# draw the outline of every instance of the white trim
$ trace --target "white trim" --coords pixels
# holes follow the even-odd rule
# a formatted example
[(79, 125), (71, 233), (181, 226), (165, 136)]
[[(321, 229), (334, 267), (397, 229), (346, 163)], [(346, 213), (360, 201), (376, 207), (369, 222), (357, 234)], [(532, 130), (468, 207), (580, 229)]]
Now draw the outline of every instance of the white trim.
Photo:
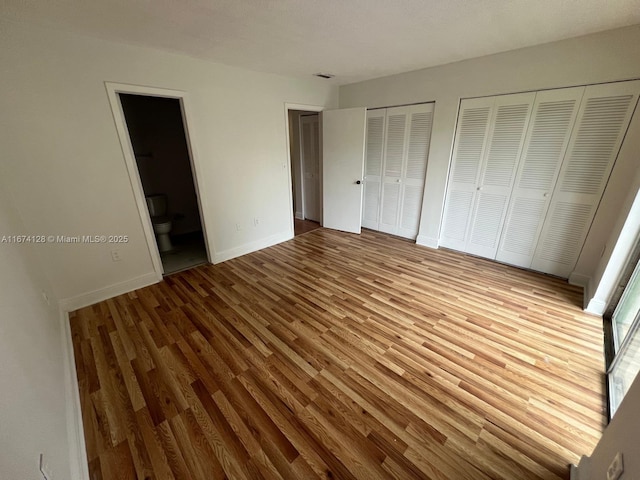
[(105, 82), (105, 85), (121, 147), (144, 234), (146, 239), (149, 253), (157, 280), (161, 280), (164, 272), (151, 221), (146, 204), (144, 192), (123, 111), (118, 95), (120, 93), (170, 98), (179, 100), (183, 119), (183, 127), (191, 164), (194, 184), (208, 260), (211, 260), (211, 252), (215, 250), (212, 242), (207, 235), (204, 191), (198, 179), (202, 177), (193, 139), (193, 122), (191, 121), (188, 94), (183, 91), (144, 86)]
[(297, 219), (304, 220), (304, 214), (301, 212), (297, 211), (296, 213), (295, 211), (295, 218)]
[(63, 352), (63, 361), (65, 389), (67, 433), (71, 479), (89, 480), (88, 461), (87, 457), (79, 392), (76, 371), (72, 337), (69, 321), (68, 313), (60, 308), (61, 337)]
[(163, 279), (158, 278), (154, 271), (144, 275), (115, 284), (75, 296), (62, 299), (59, 302), (60, 307), (63, 311), (68, 312), (76, 310), (114, 297), (141, 288), (157, 283)]
[(438, 240), (437, 238), (430, 237), (422, 235), (418, 235), (416, 239), (416, 244), (434, 249), (437, 249), (439, 245)]
[[(289, 192), (289, 211), (292, 212), (290, 219), (290, 227), (291, 235), (293, 235), (294, 229), (294, 210), (293, 189), (294, 187), (292, 173), (291, 147), (289, 115), (289, 110), (298, 110), (316, 112), (321, 112), (327, 107), (315, 105), (309, 105), (290, 103), (284, 102), (284, 108), (285, 126), (287, 159), (286, 166), (288, 178)], [(214, 255), (214, 263), (218, 263), (225, 260), (233, 257), (234, 256), (226, 258), (227, 253), (223, 252)], [(224, 258), (224, 260), (217, 260), (217, 257)], [(242, 246), (237, 248), (243, 249)], [(236, 249), (226, 251), (229, 252)]]
[(607, 302), (600, 300), (596, 299), (592, 299), (588, 301), (588, 302), (584, 310), (587, 313), (599, 316), (603, 315), (606, 310), (607, 306)]
[(233, 248), (220, 252), (216, 252), (214, 259), (215, 264), (219, 263), (250, 253), (275, 245), (293, 238), (293, 229), (288, 232), (280, 233)]

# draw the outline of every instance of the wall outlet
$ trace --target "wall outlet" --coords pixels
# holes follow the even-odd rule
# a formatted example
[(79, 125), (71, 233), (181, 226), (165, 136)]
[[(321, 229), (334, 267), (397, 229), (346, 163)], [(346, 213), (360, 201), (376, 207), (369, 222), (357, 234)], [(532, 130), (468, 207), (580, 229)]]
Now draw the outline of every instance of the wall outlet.
[(258, 217), (255, 217), (254, 220), (254, 226), (256, 227), (258, 226), (260, 222)]
[(47, 462), (45, 462), (43, 453), (41, 453), (39, 459), (39, 469), (42, 476), (43, 480), (54, 480), (53, 477), (53, 473), (50, 467)]
[(47, 305), (50, 305), (50, 299), (47, 293), (43, 290), (41, 292), (43, 298)]
[(111, 257), (113, 262), (118, 262), (122, 260), (122, 258), (119, 250), (115, 249), (113, 250), (111, 250)]
[(618, 452), (610, 464), (607, 470), (607, 480), (618, 480), (624, 472), (623, 460), (623, 456), (621, 452)]
[(238, 231), (242, 230), (241, 225), (240, 223), (236, 223), (236, 230)]

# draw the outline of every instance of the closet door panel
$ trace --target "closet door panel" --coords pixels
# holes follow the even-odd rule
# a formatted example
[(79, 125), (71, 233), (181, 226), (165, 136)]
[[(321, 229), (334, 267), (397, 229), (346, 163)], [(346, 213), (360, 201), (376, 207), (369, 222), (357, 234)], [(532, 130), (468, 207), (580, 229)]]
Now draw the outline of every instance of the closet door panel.
[(480, 179), (476, 188), (477, 193), (471, 216), (470, 231), (465, 248), (466, 252), (491, 259), (495, 257), (522, 149), (533, 103), (535, 98), (535, 93), (496, 96), (493, 116), (491, 120), (485, 157), (482, 163)]
[(573, 88), (538, 92), (536, 98), (522, 156), (513, 191), (501, 240), (496, 259), (503, 262), (526, 268), (530, 267), (556, 181), (570, 138), (580, 103), (585, 87)]
[(489, 128), (494, 106), (495, 98), (480, 98), (461, 100), (458, 124), (454, 144), (449, 182), (445, 203), (442, 229), (439, 242), (441, 246), (464, 251), (467, 243), (467, 232), (470, 221), (475, 194), (480, 172), (481, 162), (484, 156)]
[(367, 124), (365, 162), (364, 191), (364, 200), (362, 222), (362, 227), (379, 230), (380, 201), (384, 145), (384, 138), (386, 114), (386, 109), (380, 109), (378, 110), (372, 110), (367, 112)]
[(567, 278), (574, 268), (607, 182), (637, 102), (640, 89), (640, 81), (590, 86), (586, 88), (576, 123), (558, 179), (551, 203), (534, 256), (531, 267), (536, 270)]
[(410, 116), (407, 153), (401, 186), (401, 206), (400, 217), (397, 235), (415, 240), (418, 234), (428, 159), (433, 118), (434, 104), (425, 104), (406, 108)]
[(400, 191), (403, 169), (403, 164), (406, 153), (407, 144), (406, 137), (408, 133), (408, 125), (409, 116), (405, 107), (387, 108), (383, 170), (380, 219), (379, 230), (388, 233), (397, 234), (401, 196)]

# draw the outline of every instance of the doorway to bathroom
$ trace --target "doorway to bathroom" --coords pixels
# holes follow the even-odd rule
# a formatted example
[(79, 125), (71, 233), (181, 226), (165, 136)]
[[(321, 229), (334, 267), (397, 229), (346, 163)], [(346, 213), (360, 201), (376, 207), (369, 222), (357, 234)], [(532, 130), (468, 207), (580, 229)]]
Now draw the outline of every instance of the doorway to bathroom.
[(185, 125), (183, 99), (129, 92), (114, 92), (120, 104), (144, 199), (142, 206), (147, 214), (152, 231), (147, 235), (153, 239), (158, 250), (152, 249), (152, 258), (157, 251), (160, 258), (162, 274), (167, 275), (209, 262), (205, 236), (194, 174), (188, 135)]

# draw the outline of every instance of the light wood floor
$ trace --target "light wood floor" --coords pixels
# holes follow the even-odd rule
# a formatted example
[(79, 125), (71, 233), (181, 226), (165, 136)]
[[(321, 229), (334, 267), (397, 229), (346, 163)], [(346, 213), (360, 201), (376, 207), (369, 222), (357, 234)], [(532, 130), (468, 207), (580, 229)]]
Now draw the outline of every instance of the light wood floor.
[(214, 266), (204, 266), (166, 278), (162, 283), (74, 312), (71, 322), (91, 479), (157, 478), (162, 479), (326, 478), (345, 479), (568, 479), (567, 464), (592, 451), (604, 426), (603, 359), (601, 320), (581, 313), (581, 291), (559, 280), (446, 251), (425, 249), (400, 239), (366, 231), (360, 236), (319, 229), (274, 247)]
[(320, 228), (320, 224), (317, 222), (309, 220), (302, 220), (294, 217), (294, 234), (295, 236), (312, 231), (316, 229)]

